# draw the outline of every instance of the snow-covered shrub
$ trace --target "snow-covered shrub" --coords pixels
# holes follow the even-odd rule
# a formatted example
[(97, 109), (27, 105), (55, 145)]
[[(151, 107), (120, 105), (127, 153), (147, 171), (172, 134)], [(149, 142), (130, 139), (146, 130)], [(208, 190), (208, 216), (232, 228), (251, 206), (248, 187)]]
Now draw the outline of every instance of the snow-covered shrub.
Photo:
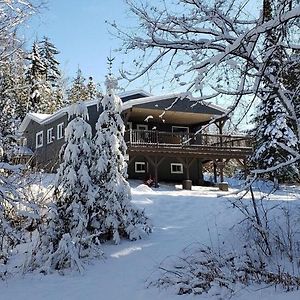
[(24, 181), (27, 177), (26, 174), (17, 167), (7, 164), (1, 163), (0, 184), (0, 263), (7, 263), (11, 250), (17, 245), (25, 241), (26, 236), (25, 234), (29, 219), (31, 221), (38, 218), (35, 212), (36, 208), (35, 204), (23, 198), (21, 191), (21, 187)]
[(218, 299), (230, 299), (235, 292), (242, 287), (255, 283), (268, 285), (279, 286), (288, 291), (300, 288), (300, 274), (294, 274), (286, 269), (287, 265), (274, 264), (273, 260), (268, 260), (264, 256), (260, 256), (253, 244), (245, 245), (241, 251), (225, 250), (224, 244), (221, 252), (216, 249), (195, 243), (185, 249), (178, 256), (168, 257), (159, 265), (158, 269), (148, 281), (149, 286), (171, 288), (175, 288), (177, 295), (190, 294), (206, 294), (211, 297), (218, 297)]
[(130, 203), (131, 199), (131, 193), (129, 184), (126, 180), (127, 176), (127, 165), (124, 158), (126, 150), (126, 145), (124, 139), (124, 132), (125, 128), (121, 115), (121, 99), (116, 95), (114, 91), (117, 85), (117, 81), (112, 76), (108, 76), (106, 81), (107, 93), (102, 100), (103, 111), (99, 117), (96, 127), (97, 131), (94, 140), (94, 152), (93, 179), (95, 184), (100, 187), (97, 194), (95, 204), (98, 208), (100, 214), (93, 216), (92, 226), (99, 227), (102, 233), (102, 238), (108, 240), (112, 239), (117, 245), (122, 237), (132, 240), (138, 239), (151, 231), (148, 218), (145, 216), (144, 212), (137, 209)]
[(213, 244), (209, 247), (198, 243), (194, 243), (186, 248), (177, 256), (168, 257), (159, 265), (158, 269), (149, 280), (149, 286), (174, 288), (178, 294), (200, 294), (204, 293), (219, 299), (230, 299), (237, 291), (246, 286), (254, 284), (269, 285), (281, 288), (288, 291), (300, 288), (300, 247), (299, 208), (297, 203), (272, 203), (268, 198), (268, 193), (261, 199), (252, 199), (248, 201), (243, 198), (237, 198), (229, 202), (240, 211), (240, 220), (231, 230), (230, 236), (218, 238), (218, 247)]

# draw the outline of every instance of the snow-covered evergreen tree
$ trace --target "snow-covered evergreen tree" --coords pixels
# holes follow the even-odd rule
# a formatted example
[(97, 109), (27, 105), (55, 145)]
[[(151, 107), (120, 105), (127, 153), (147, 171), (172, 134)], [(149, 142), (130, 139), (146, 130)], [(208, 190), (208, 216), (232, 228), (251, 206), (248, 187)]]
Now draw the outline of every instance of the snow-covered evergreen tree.
[(40, 55), (43, 62), (43, 64), (45, 68), (45, 75), (46, 81), (50, 82), (53, 88), (57, 86), (57, 80), (61, 77), (61, 73), (59, 69), (59, 65), (60, 65), (56, 57), (59, 53), (59, 52), (53, 43), (51, 43), (47, 37), (44, 37), (42, 41), (40, 42), (39, 43), (40, 51)]
[(89, 99), (89, 95), (86, 84), (85, 83), (85, 79), (82, 73), (81, 69), (78, 68), (76, 75), (76, 77), (72, 80), (72, 84), (71, 87), (67, 92), (68, 96), (68, 100), (72, 103), (77, 103), (75, 102), (87, 100)]
[(102, 97), (102, 95), (98, 88), (93, 79), (94, 78), (90, 76), (87, 85), (88, 99), (90, 100), (97, 99)]
[[(294, 157), (288, 151), (284, 151), (284, 147), (288, 147), (291, 149), (295, 149), (295, 151), (299, 151), (297, 137), (290, 126), (287, 124), (289, 118), (285, 109), (276, 95), (271, 95), (261, 102), (261, 105), (258, 109), (257, 121), (258, 125), (254, 133), (255, 146), (255, 150), (251, 160), (255, 163), (257, 168), (266, 170), (277, 165), (288, 161)], [(295, 180), (299, 175), (299, 170), (293, 165), (278, 169), (275, 171), (267, 173), (272, 178), (276, 178), (280, 180)]]
[[(256, 118), (257, 126), (254, 131), (255, 143), (254, 153), (252, 159), (258, 169), (267, 169), (274, 166), (289, 161), (294, 157), (284, 147), (288, 147), (295, 150), (295, 152), (299, 151), (299, 142), (297, 136), (293, 130), (293, 125), (289, 116), (283, 103), (279, 98), (279, 86), (282, 79), (282, 66), (287, 58), (285, 53), (278, 40), (284, 38), (284, 26), (270, 30), (266, 33), (265, 40), (266, 57), (266, 70), (267, 78), (278, 78), (274, 83), (265, 78), (265, 90), (261, 97), (261, 102), (258, 108), (258, 114)], [(299, 172), (295, 166), (290, 166), (285, 168), (279, 169), (275, 172), (268, 173), (272, 178), (275, 177), (278, 179), (294, 179), (299, 176)], [(265, 22), (272, 20), (272, 14), (276, 7), (273, 2), (273, 8), (270, 0), (264, 0), (264, 5), (263, 14)]]
[(9, 160), (12, 148), (13, 148), (16, 142), (15, 134), (17, 125), (16, 110), (16, 101), (14, 91), (14, 77), (10, 70), (10, 66), (8, 61), (5, 67), (3, 64), (0, 68), (0, 112), (1, 110), (0, 119), (0, 147), (3, 154), (0, 160)]
[(27, 91), (26, 82), (25, 84), (24, 75), (25, 65), (24, 52), (17, 42), (11, 47), (12, 54), (7, 57), (0, 65), (0, 110), (2, 113), (0, 116), (0, 146), (3, 150), (5, 155), (2, 158), (9, 160), (11, 155), (12, 150), (16, 144), (16, 131), (24, 115), (21, 116), (22, 111), (26, 111)]
[(44, 113), (52, 113), (62, 107), (66, 105), (64, 98), (64, 91), (62, 83), (63, 79), (59, 67), (60, 64), (56, 58), (59, 52), (53, 43), (45, 36), (39, 44), (40, 50), (40, 55), (44, 65), (45, 69), (45, 84), (51, 92), (43, 95), (43, 101), (45, 105), (43, 103), (42, 108)]
[(82, 103), (72, 105), (70, 112), (70, 116), (76, 116), (71, 120), (66, 129), (66, 143), (63, 148), (63, 160), (58, 170), (55, 188), (54, 201), (50, 208), (50, 214), (48, 215), (46, 223), (41, 230), (40, 237), (28, 265), (30, 269), (40, 268), (46, 272), (50, 272), (55, 269), (75, 268), (81, 271), (82, 267), (80, 259), (98, 254), (100, 254), (98, 237), (100, 232), (92, 232), (90, 229), (91, 218), (95, 204), (95, 194), (96, 190), (92, 182), (90, 175), (92, 160), (91, 142), (92, 132), (90, 125), (85, 120), (88, 115), (87, 107)]
[(284, 63), (282, 75), (282, 82), (290, 92), (290, 97), (292, 104), (294, 108), (297, 119), (297, 121), (299, 122), (295, 122), (295, 127), (297, 127), (297, 123), (300, 129), (300, 50), (295, 50), (291, 53), (290, 53)]
[(44, 107), (41, 107), (43, 103), (43, 98), (45, 94), (51, 95), (50, 87), (45, 80), (46, 68), (40, 55), (40, 50), (37, 42), (33, 42), (32, 50), (28, 58), (29, 62), (29, 65), (27, 70), (26, 75), (27, 82), (30, 87), (30, 93), (28, 103), (27, 112), (40, 112), (44, 113)]
[(131, 202), (131, 193), (129, 184), (126, 180), (127, 176), (127, 165), (124, 159), (126, 151), (126, 145), (124, 139), (124, 125), (121, 116), (121, 99), (114, 93), (118, 83), (110, 74), (106, 80), (107, 93), (102, 100), (103, 111), (99, 117), (96, 127), (97, 132), (94, 138), (94, 162), (92, 176), (95, 184), (100, 187), (97, 195), (97, 199), (95, 202), (98, 207), (99, 214), (93, 219), (95, 226), (99, 227), (103, 238), (108, 240), (112, 239), (117, 245), (122, 237), (134, 240), (142, 237), (145, 233), (148, 234), (151, 230), (148, 219), (143, 212), (134, 207)]

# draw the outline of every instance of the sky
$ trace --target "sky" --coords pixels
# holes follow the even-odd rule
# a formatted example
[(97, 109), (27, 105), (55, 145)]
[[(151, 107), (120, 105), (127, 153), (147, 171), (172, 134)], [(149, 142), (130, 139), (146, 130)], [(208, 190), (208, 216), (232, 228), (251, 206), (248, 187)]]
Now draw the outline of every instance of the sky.
[[(43, 9), (27, 23), (24, 32), (27, 42), (26, 48), (29, 50), (32, 44), (35, 39), (39, 40), (46, 36), (50, 39), (61, 53), (58, 57), (64, 76), (70, 79), (74, 77), (78, 68), (82, 69), (83, 75), (87, 78), (91, 75), (96, 82), (101, 84), (102, 90), (104, 90), (104, 84), (105, 76), (108, 72), (107, 63), (107, 57), (111, 56), (115, 58), (113, 68), (114, 74), (118, 75), (118, 71), (121, 66), (122, 61), (127, 62), (135, 58), (131, 56), (122, 56), (113, 50), (121, 47), (122, 41), (113, 36), (109, 31), (110, 25), (106, 21), (115, 22), (122, 27), (129, 27), (137, 23), (130, 14), (129, 9), (124, 0), (47, 0), (47, 8)], [(169, 84), (159, 84), (163, 79), (158, 74), (152, 73), (150, 83), (145, 79), (138, 80), (128, 85), (128, 82), (120, 82), (120, 85), (127, 90), (140, 89), (157, 94), (174, 92), (173, 87)], [(251, 10), (257, 11), (257, 4), (263, 0), (250, 0)]]
[[(112, 57), (116, 56), (115, 62), (113, 66), (113, 71), (117, 73), (121, 58), (113, 50), (121, 47), (121, 41), (112, 36), (108, 31), (109, 26), (105, 21), (107, 20), (111, 22), (115, 21), (121, 24), (127, 24), (131, 22), (128, 13), (128, 9), (124, 0), (48, 0), (47, 8), (42, 10), (27, 23), (24, 32), (27, 42), (26, 49), (30, 49), (32, 42), (36, 39), (40, 40), (43, 36), (47, 36), (54, 44), (61, 53), (58, 57), (63, 73), (68, 77), (74, 77), (78, 67), (80, 67), (85, 77), (91, 76), (103, 86), (104, 79), (107, 72), (107, 58), (111, 53)], [(130, 89), (139, 88), (139, 83), (132, 84)]]

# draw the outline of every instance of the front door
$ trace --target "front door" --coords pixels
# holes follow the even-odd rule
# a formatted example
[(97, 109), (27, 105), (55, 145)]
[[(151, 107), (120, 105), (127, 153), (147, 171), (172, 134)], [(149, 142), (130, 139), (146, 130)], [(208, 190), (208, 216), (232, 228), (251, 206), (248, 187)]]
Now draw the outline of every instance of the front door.
[(148, 140), (148, 133), (144, 131), (148, 131), (148, 125), (140, 124), (135, 125), (137, 126), (137, 138), (140, 143), (150, 142)]
[(182, 143), (188, 140), (189, 138), (189, 127), (181, 126), (172, 126), (172, 132), (175, 134), (179, 134), (177, 135), (181, 137), (181, 141)]

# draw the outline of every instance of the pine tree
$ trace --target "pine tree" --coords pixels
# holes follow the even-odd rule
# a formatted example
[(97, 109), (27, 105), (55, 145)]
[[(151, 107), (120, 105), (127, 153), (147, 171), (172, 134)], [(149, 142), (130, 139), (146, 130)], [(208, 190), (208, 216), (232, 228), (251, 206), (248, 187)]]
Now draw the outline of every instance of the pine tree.
[(29, 64), (26, 74), (26, 78), (27, 82), (30, 87), (30, 92), (27, 110), (29, 112), (46, 112), (41, 108), (43, 100), (43, 96), (47, 93), (47, 94), (51, 94), (50, 87), (47, 85), (45, 80), (46, 68), (40, 55), (40, 50), (37, 42), (33, 42), (32, 50), (28, 58)]
[[(289, 55), (284, 63), (282, 75), (282, 82), (287, 89), (289, 90), (291, 101), (295, 111), (298, 122), (299, 127), (300, 125), (300, 52), (299, 50), (295, 50)], [(297, 128), (297, 121), (295, 125)]]
[(59, 52), (53, 43), (51, 43), (47, 37), (44, 37), (40, 43), (39, 41), (40, 52), (40, 56), (42, 60), (45, 67), (45, 84), (51, 92), (43, 95), (43, 103), (42, 108), (44, 113), (52, 113), (66, 105), (64, 98), (64, 91), (62, 87), (62, 75), (59, 68), (60, 64), (56, 58)]
[(73, 79), (71, 88), (69, 89), (67, 93), (68, 95), (68, 99), (71, 103), (75, 103), (79, 101), (81, 101), (88, 100), (89, 96), (89, 95), (86, 84), (85, 83), (85, 79), (82, 74), (82, 71), (78, 68), (76, 75), (77, 76)]
[(0, 66), (0, 112), (1, 110), (0, 119), (0, 147), (2, 155), (1, 154), (0, 160), (9, 161), (13, 148), (16, 144), (16, 131), (18, 123), (16, 116), (16, 100), (14, 90), (15, 87), (14, 76), (11, 71), (10, 61), (7, 61), (6, 65)]
[(96, 234), (91, 233), (90, 219), (95, 205), (95, 194), (96, 190), (92, 182), (90, 175), (90, 170), (92, 162), (91, 141), (92, 133), (90, 125), (85, 120), (88, 115), (87, 107), (82, 103), (72, 105), (70, 112), (70, 116), (76, 116), (68, 125), (66, 129), (66, 143), (63, 148), (63, 160), (58, 170), (55, 188), (55, 200), (53, 204), (50, 208), (50, 213), (46, 223), (42, 230), (39, 241), (33, 254), (28, 266), (31, 269), (41, 268), (47, 273), (54, 269), (75, 268), (81, 271), (82, 267), (81, 258), (89, 257), (100, 253), (98, 248), (99, 242)]
[(25, 117), (28, 110), (29, 106), (29, 102), (28, 83), (26, 76), (26, 71), (27, 67), (25, 61), (25, 53), (20, 53), (20, 57), (19, 58), (14, 60), (15, 64), (15, 72), (14, 70), (15, 77), (15, 81), (14, 79), (15, 84), (16, 106), (16, 115), (20, 123)]
[(97, 86), (94, 81), (92, 77), (90, 75), (87, 85), (88, 99), (92, 100), (101, 98), (102, 96), (101, 92), (98, 90)]
[(39, 41), (40, 52), (40, 56), (43, 62), (43, 64), (45, 68), (45, 78), (47, 82), (50, 82), (52, 87), (56, 87), (57, 86), (57, 82), (60, 78), (61, 77), (61, 73), (59, 69), (59, 65), (60, 65), (55, 56), (59, 54), (59, 52), (52, 42), (51, 43), (47, 37), (44, 37), (42, 41), (40, 43)]
[(124, 125), (121, 116), (121, 99), (116, 95), (114, 91), (117, 86), (117, 82), (110, 74), (106, 80), (107, 93), (102, 100), (103, 111), (99, 117), (96, 127), (97, 132), (94, 138), (94, 163), (92, 175), (95, 184), (100, 187), (95, 203), (97, 204), (99, 211), (97, 218), (94, 222), (100, 228), (103, 238), (108, 239), (112, 239), (117, 245), (122, 237), (132, 240), (140, 238), (146, 233), (150, 233), (151, 229), (148, 223), (148, 219), (143, 212), (138, 210), (130, 203), (131, 199), (131, 194), (130, 187), (126, 179), (127, 165), (124, 159), (126, 151), (126, 145), (124, 139)]
[[(258, 108), (258, 113), (256, 119), (257, 126), (254, 131), (255, 149), (251, 160), (255, 163), (257, 168), (262, 169), (267, 169), (281, 163), (284, 163), (292, 158), (288, 151), (284, 150), (282, 145), (285, 145), (296, 151), (299, 151), (299, 143), (288, 115), (287, 111), (279, 97), (279, 86), (282, 79), (281, 69), (286, 59), (286, 55), (283, 48), (279, 46), (280, 39), (284, 38), (284, 26), (268, 31), (265, 37), (265, 43), (266, 55), (270, 55), (270, 50), (272, 55), (266, 59), (266, 76), (277, 79), (274, 83), (265, 78), (265, 92), (261, 96), (261, 102)], [(285, 168), (279, 169), (274, 172), (268, 173), (271, 178), (283, 179), (294, 179), (299, 176), (299, 172), (295, 166), (290, 166)], [(265, 22), (271, 20), (274, 8), (272, 8), (270, 0), (264, 0), (264, 5), (263, 14)]]

